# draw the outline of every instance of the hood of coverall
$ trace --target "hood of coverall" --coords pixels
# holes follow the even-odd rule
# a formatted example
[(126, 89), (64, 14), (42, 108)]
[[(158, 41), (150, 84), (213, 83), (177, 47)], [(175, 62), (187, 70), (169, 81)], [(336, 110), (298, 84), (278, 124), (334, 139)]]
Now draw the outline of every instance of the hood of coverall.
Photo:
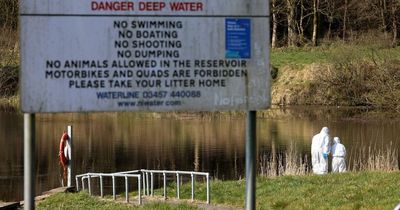
[(329, 134), (329, 130), (328, 127), (324, 127), (322, 128), (320, 133), (324, 135), (328, 135)]
[(340, 138), (338, 137), (334, 137), (333, 141), (335, 142), (333, 143), (340, 143)]

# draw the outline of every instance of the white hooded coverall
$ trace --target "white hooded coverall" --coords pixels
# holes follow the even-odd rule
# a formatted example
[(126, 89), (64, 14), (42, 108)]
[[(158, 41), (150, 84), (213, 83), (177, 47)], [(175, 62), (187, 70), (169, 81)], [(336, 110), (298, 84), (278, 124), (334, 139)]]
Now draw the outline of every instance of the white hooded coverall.
[(334, 140), (334, 144), (332, 147), (332, 157), (333, 155), (332, 164), (332, 172), (345, 172), (346, 170), (346, 165), (345, 160), (346, 154), (346, 150), (343, 144), (340, 143), (340, 139), (338, 137), (334, 137), (333, 142)]
[(311, 155), (313, 172), (316, 174), (326, 174), (328, 171), (328, 158), (324, 158), (324, 154), (328, 155), (330, 150), (329, 145), (329, 130), (326, 126), (321, 129), (321, 132), (313, 136), (312, 140), (311, 149)]

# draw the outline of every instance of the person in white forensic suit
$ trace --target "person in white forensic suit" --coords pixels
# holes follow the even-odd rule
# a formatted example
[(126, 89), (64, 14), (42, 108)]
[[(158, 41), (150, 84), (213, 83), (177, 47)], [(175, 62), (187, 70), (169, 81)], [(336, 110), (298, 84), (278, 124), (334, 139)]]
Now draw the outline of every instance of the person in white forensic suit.
[(329, 131), (328, 127), (323, 127), (319, 133), (313, 136), (312, 140), (311, 149), (312, 169), (314, 174), (327, 174), (328, 172), (328, 157), (330, 150), (330, 142)]
[(331, 150), (332, 154), (332, 171), (333, 173), (342, 172), (346, 172), (346, 164), (345, 159), (346, 155), (346, 151), (345, 147), (341, 142), (339, 137), (334, 137), (333, 141), (334, 143)]

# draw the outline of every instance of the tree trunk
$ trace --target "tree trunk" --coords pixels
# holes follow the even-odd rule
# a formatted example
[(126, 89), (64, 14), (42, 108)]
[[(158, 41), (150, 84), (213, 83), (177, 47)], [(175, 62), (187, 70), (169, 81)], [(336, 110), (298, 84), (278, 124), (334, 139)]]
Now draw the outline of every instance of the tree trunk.
[(271, 7), (272, 15), (272, 29), (271, 46), (272, 48), (276, 48), (277, 46), (277, 26), (278, 22), (277, 18), (276, 1), (277, 0), (271, 0), (272, 4), (272, 9)]
[(332, 21), (330, 21), (328, 25), (328, 30), (327, 34), (328, 40), (331, 40), (331, 36), (332, 32), (331, 31), (332, 25)]
[[(314, 0), (313, 3), (313, 25), (312, 40), (312, 44), (313, 46), (317, 46), (317, 36), (318, 22), (317, 15), (318, 17), (319, 4), (319, 0)], [(330, 33), (330, 24), (329, 27), (329, 32), (327, 33)]]
[(381, 29), (386, 35), (386, 28), (387, 30), (386, 21), (387, 5), (386, 0), (380, 0), (379, 3), (380, 8), (381, 24), (382, 29)]
[(398, 33), (398, 29), (397, 25), (398, 19), (397, 15), (399, 6), (398, 5), (399, 3), (395, 0), (392, 3), (391, 9), (392, 21), (392, 32), (393, 36), (392, 43), (392, 47), (396, 47), (398, 43), (397, 41)]
[(304, 29), (303, 25), (304, 15), (304, 0), (300, 0), (300, 17), (298, 26), (299, 30), (299, 38), (298, 36), (299, 41), (303, 44), (304, 38)]
[(287, 14), (288, 28), (288, 47), (292, 47), (296, 45), (297, 40), (297, 36), (295, 30), (295, 0), (286, 0), (287, 4), (288, 16)]
[(334, 1), (330, 0), (323, 0), (322, 4), (325, 6), (321, 8), (321, 2), (322, 1), (318, 0), (317, 11), (318, 14), (317, 19), (317, 23), (321, 21), (321, 25), (325, 25), (323, 21), (318, 20), (318, 17), (322, 14), (326, 16), (328, 24), (328, 30), (326, 36), (328, 40), (331, 40), (332, 29), (332, 25), (335, 18), (335, 16), (338, 12), (335, 5), (336, 5)]
[(346, 39), (346, 33), (347, 27), (346, 29), (347, 25), (346, 27), (347, 20), (348, 4), (348, 0), (345, 0), (344, 5), (345, 3), (344, 8), (343, 23), (343, 31), (342, 38), (344, 42)]

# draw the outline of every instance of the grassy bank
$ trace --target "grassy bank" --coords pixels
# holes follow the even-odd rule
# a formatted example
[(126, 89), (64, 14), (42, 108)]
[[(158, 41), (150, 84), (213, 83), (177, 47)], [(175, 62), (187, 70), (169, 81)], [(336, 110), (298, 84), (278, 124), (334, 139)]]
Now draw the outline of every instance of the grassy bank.
[(106, 210), (111, 209), (116, 210), (131, 209), (135, 208), (136, 209), (150, 210), (155, 209), (166, 209), (164, 210), (173, 209), (196, 209), (196, 208), (187, 204), (180, 204), (172, 205), (164, 203), (158, 203), (156, 202), (140, 206), (134, 206), (134, 204), (128, 204), (121, 202), (116, 202), (109, 199), (101, 199), (97, 197), (89, 196), (85, 190), (84, 192), (74, 193), (59, 193), (51, 196), (47, 198), (43, 201), (37, 204), (37, 209), (86, 209), (84, 210), (93, 209), (102, 209)]
[[(356, 173), (330, 174), (323, 176), (310, 175), (302, 176), (284, 176), (272, 178), (260, 177), (257, 180), (257, 209), (366, 209), (393, 209), (400, 201), (398, 197), (400, 190), (398, 186), (398, 180), (400, 180), (400, 172), (360, 172)], [(157, 202), (153, 202), (140, 207), (119, 202), (115, 202), (110, 199), (101, 200), (97, 197), (91, 197), (84, 193), (74, 193), (54, 195), (38, 204), (38, 209), (126, 209), (130, 208), (147, 209), (196, 209), (198, 205), (187, 200), (190, 196), (190, 184), (184, 184), (181, 194), (183, 204), (168, 204)], [(240, 208), (244, 207), (245, 180), (233, 181), (220, 181), (216, 180), (211, 182), (211, 203), (216, 204)], [(206, 201), (205, 186), (201, 184), (196, 184), (196, 196), (198, 200)], [(175, 195), (175, 189), (173, 183), (168, 190), (168, 195)], [(162, 195), (161, 191), (156, 191), (156, 195)], [(131, 202), (136, 202), (132, 197)]]
[(271, 52), (270, 59), (271, 65), (279, 69), (286, 67), (289, 67), (293, 69), (301, 69), (308, 65), (315, 64), (336, 63), (352, 61), (369, 60), (394, 59), (400, 59), (400, 47), (394, 48), (389, 47), (383, 43), (377, 42), (368, 38), (367, 40), (361, 40), (357, 43), (348, 43), (336, 42), (315, 47), (289, 48), (282, 48), (272, 49)]
[(400, 47), (394, 48), (388, 48), (381, 45), (339, 45), (307, 49), (294, 49), (271, 54), (271, 63), (277, 67), (277, 72), (272, 84), (272, 103), (284, 105), (316, 105), (367, 106), (377, 108), (384, 108), (400, 111), (400, 85), (398, 81), (400, 77)]

